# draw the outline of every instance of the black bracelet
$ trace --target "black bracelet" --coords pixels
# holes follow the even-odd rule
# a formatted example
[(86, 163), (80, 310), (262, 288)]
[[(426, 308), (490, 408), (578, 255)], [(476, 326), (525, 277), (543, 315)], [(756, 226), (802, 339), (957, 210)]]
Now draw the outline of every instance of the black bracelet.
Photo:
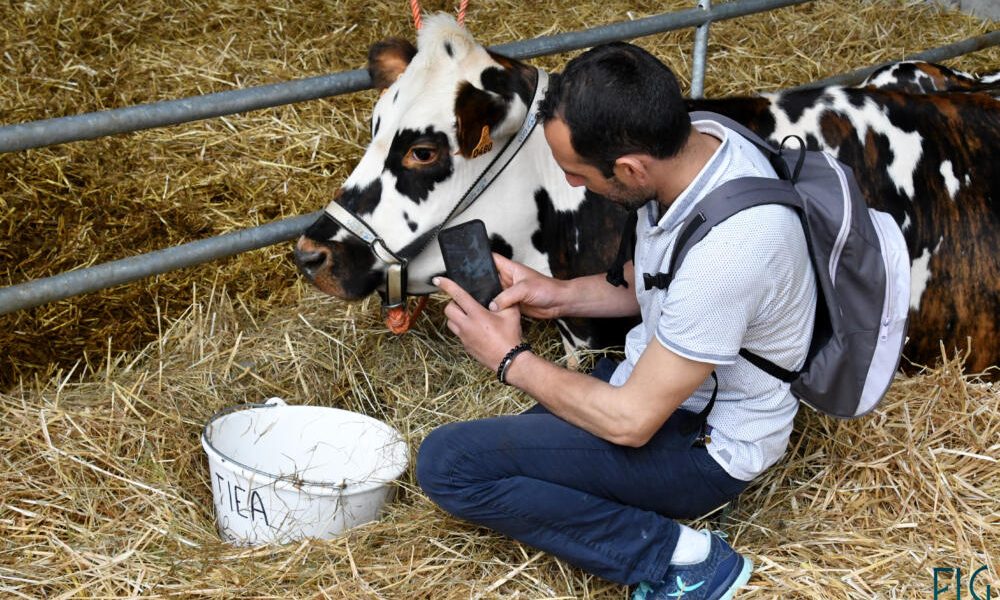
[(507, 385), (509, 385), (506, 380), (507, 372), (514, 358), (521, 353), (527, 351), (532, 351), (532, 348), (530, 344), (526, 342), (522, 342), (511, 349), (503, 358), (500, 362), (497, 369), (497, 378), (500, 383)]

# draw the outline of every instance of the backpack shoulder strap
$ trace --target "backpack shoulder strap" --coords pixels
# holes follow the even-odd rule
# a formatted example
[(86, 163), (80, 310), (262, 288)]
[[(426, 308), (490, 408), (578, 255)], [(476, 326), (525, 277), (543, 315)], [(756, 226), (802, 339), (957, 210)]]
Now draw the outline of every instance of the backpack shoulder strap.
[(759, 177), (746, 177), (728, 181), (705, 196), (698, 204), (682, 225), (682, 229), (673, 248), (665, 281), (661, 279), (667, 285), (659, 286), (665, 289), (676, 273), (690, 249), (706, 235), (712, 228), (736, 214), (751, 207), (768, 204), (781, 204), (803, 211), (803, 202), (791, 183), (784, 180)]
[(606, 272), (606, 280), (612, 285), (618, 287), (629, 287), (624, 275), (624, 264), (633, 259), (636, 240), (636, 230), (638, 213), (638, 209), (633, 209), (628, 212), (623, 227), (616, 256), (613, 262)]

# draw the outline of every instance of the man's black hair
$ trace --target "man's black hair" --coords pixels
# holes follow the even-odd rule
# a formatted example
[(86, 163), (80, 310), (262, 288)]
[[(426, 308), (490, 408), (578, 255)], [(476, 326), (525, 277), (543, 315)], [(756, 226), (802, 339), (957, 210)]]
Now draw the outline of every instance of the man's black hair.
[(677, 154), (689, 138), (691, 122), (675, 75), (666, 65), (643, 49), (622, 41), (595, 47), (570, 61), (561, 75), (554, 75), (550, 78), (548, 90), (539, 108), (539, 115), (544, 124), (557, 117), (568, 125), (572, 147), (583, 160), (599, 169), (605, 177), (612, 177), (615, 160), (628, 153), (645, 153), (657, 158), (668, 158)]

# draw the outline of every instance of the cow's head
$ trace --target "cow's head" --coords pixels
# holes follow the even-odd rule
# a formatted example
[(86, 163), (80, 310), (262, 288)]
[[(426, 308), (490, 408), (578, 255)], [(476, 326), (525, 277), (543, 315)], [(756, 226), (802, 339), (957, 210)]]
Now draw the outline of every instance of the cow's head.
[[(374, 84), (382, 93), (371, 115), (371, 142), (356, 167), (336, 194), (334, 201), (358, 216), (381, 238), (392, 253), (409, 261), (407, 292), (424, 295), (435, 290), (429, 280), (444, 269), (433, 234), (503, 146), (520, 129), (532, 100), (537, 74), (533, 68), (486, 51), (448, 15), (436, 15), (425, 20), (416, 49), (406, 40), (392, 39), (375, 44), (370, 50), (368, 68)], [(299, 239), (294, 256), (301, 271), (322, 291), (345, 300), (361, 299), (385, 285), (386, 263), (375, 256), (368, 246), (325, 213)], [(449, 226), (474, 218), (484, 218), (483, 210), (503, 214), (504, 206), (477, 206), (449, 222)]]

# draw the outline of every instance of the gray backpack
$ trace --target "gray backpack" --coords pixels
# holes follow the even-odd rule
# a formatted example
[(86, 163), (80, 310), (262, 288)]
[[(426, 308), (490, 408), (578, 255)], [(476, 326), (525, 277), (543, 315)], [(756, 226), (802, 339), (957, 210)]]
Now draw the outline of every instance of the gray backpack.
[[(781, 204), (795, 208), (803, 225), (812, 262), (817, 277), (818, 295), (815, 327), (805, 365), (794, 373), (742, 348), (740, 355), (766, 372), (790, 384), (791, 392), (800, 400), (823, 413), (842, 418), (858, 417), (871, 411), (884, 396), (899, 365), (909, 311), (910, 269), (907, 247), (900, 228), (889, 214), (868, 208), (850, 169), (825, 152), (806, 150), (800, 138), (798, 149), (778, 149), (726, 116), (705, 112), (692, 112), (691, 120), (711, 120), (735, 131), (756, 145), (769, 159), (780, 179), (749, 177), (728, 181), (702, 199), (682, 225), (666, 273), (643, 274), (646, 287), (666, 288), (692, 246), (702, 239), (714, 226), (746, 208), (766, 204)], [(707, 417), (716, 394), (700, 416)]]

